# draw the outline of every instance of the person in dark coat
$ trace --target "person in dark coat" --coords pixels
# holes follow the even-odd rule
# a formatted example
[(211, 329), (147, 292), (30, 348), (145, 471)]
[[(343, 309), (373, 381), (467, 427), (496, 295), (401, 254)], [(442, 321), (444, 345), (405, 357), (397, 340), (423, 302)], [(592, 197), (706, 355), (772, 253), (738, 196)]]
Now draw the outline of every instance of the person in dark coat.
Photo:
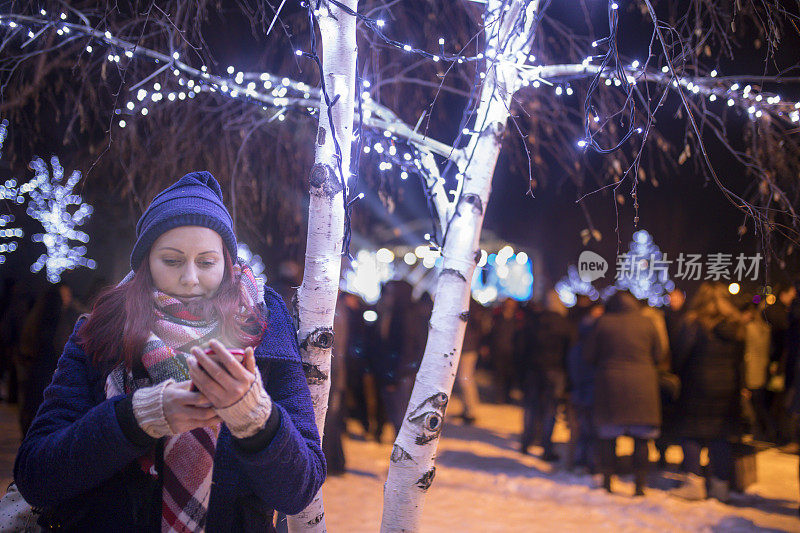
[[(9, 346), (9, 343), (3, 334), (2, 328), (0, 326), (0, 387), (5, 381), (8, 390), (12, 389), (11, 383), (16, 381), (16, 373), (14, 369), (13, 353)], [(10, 278), (6, 278), (3, 282), (2, 292), (0, 292), (0, 323), (1, 325), (11, 305), (12, 299), (17, 290), (17, 283), (16, 279)], [(6, 398), (0, 397), (0, 402)], [(9, 391), (8, 396), (11, 395)]]
[(518, 305), (516, 301), (507, 297), (495, 311), (494, 320), (490, 336), (490, 357), (494, 376), (495, 394), (497, 403), (511, 403), (511, 391), (518, 380), (515, 374), (517, 357), (516, 352), (521, 315), (518, 310)]
[(429, 297), (423, 298), (418, 302), (412, 301), (412, 287), (407, 281), (391, 280), (383, 288), (381, 299), (378, 303), (378, 319), (377, 326), (379, 337), (378, 354), (376, 376), (387, 417), (397, 433), (399, 432), (411, 394), (415, 377), (421, 361), (427, 336), (428, 324), (432, 308)]
[(326, 459), (328, 475), (342, 475), (345, 471), (345, 458), (342, 440), (346, 427), (345, 414), (345, 395), (347, 387), (346, 356), (350, 340), (350, 311), (347, 305), (345, 295), (340, 293), (337, 303), (334, 321), (334, 339), (332, 354), (330, 379), (331, 383), (328, 402), (328, 409), (325, 421), (322, 446)]
[(634, 459), (635, 495), (643, 495), (647, 477), (648, 457), (648, 440), (658, 437), (661, 423), (661, 413), (657, 371), (657, 366), (664, 356), (662, 342), (653, 321), (642, 314), (638, 302), (628, 291), (621, 291), (614, 294), (607, 303), (606, 313), (597, 320), (584, 345), (584, 357), (596, 367), (593, 415), (599, 439), (600, 467), (603, 474), (603, 487), (610, 492), (612, 476), (616, 469), (616, 438), (622, 435), (628, 435), (634, 438)]
[(43, 394), (55, 371), (58, 359), (79, 316), (85, 310), (73, 297), (71, 288), (62, 282), (47, 288), (40, 296), (26, 320), (22, 329), (19, 349), (21, 366), (20, 381), (22, 390), (19, 414), (21, 434), (25, 435), (43, 399)]
[(796, 287), (790, 284), (779, 286), (775, 292), (777, 296), (775, 303), (766, 307), (765, 318), (771, 327), (770, 372), (768, 379), (776, 378), (771, 387), (769, 402), (770, 414), (776, 426), (776, 444), (786, 445), (794, 439), (792, 424), (790, 420), (792, 415), (786, 411), (786, 393), (791, 387), (794, 370), (793, 366), (789, 361), (800, 346), (800, 334), (798, 330), (800, 322), (796, 319), (794, 329), (790, 323), (792, 319), (791, 312), (792, 303), (797, 299), (798, 292)]
[(594, 389), (595, 367), (584, 358), (584, 343), (594, 327), (596, 321), (604, 312), (603, 304), (590, 302), (571, 314), (571, 319), (577, 330), (577, 338), (567, 355), (567, 362), (570, 432), (570, 451), (568, 461), (568, 468), (586, 468), (592, 473), (597, 469), (594, 445), (596, 434), (592, 413), (594, 402)]
[(523, 381), (523, 431), (521, 437), (521, 453), (526, 454), (536, 435), (540, 434), (544, 460), (550, 462), (559, 460), (553, 449), (552, 435), (555, 425), (558, 407), (565, 394), (566, 384), (566, 356), (575, 336), (573, 326), (566, 317), (567, 311), (554, 291), (549, 291), (547, 297), (545, 309), (532, 314), (525, 336), (523, 355), (524, 376)]
[(65, 347), (43, 403), (19, 449), (13, 472), (20, 493), (30, 505), (44, 509), (38, 523), (45, 528), (67, 531), (273, 531), (273, 510), (296, 515), (311, 502), (325, 479), (326, 467), (292, 319), (278, 294), (259, 283), (248, 265), (236, 260), (237, 246), (230, 216), (223, 203), (219, 184), (209, 172), (191, 172), (157, 195), (137, 224), (137, 240), (131, 255), (131, 274), (99, 296), (90, 315), (79, 319)]
[(659, 367), (659, 378), (662, 412), (662, 428), (661, 435), (655, 442), (656, 448), (659, 452), (659, 468), (666, 468), (666, 451), (669, 446), (679, 441), (675, 429), (676, 421), (679, 416), (674, 405), (678, 398), (680, 386), (679, 381), (672, 368), (672, 349), (678, 342), (683, 325), (685, 313), (685, 294), (681, 289), (675, 288), (669, 292), (669, 303), (664, 310), (664, 321), (666, 328), (668, 344), (668, 350)]
[[(794, 431), (798, 434), (800, 434), (800, 379), (795, 379), (787, 391), (787, 395), (788, 411), (791, 413), (794, 424)], [(794, 361), (795, 368), (794, 369), (795, 376), (800, 376), (800, 357), (796, 357)], [(800, 479), (800, 466), (799, 464), (798, 473), (798, 479)], [(800, 515), (800, 506), (797, 511)], [(800, 305), (798, 305), (798, 311), (800, 311)], [(800, 304), (800, 302), (796, 299), (797, 303)]]
[(474, 378), (480, 350), (484, 340), (483, 321), (484, 308), (473, 299), (470, 299), (469, 316), (467, 323), (457, 372), (455, 393), (461, 400), (463, 408), (460, 416), (465, 424), (471, 425), (475, 423), (477, 410), (480, 403), (478, 388)]
[(732, 474), (732, 453), (729, 439), (740, 433), (741, 390), (743, 385), (741, 372), (744, 352), (744, 332), (740, 314), (730, 301), (726, 287), (721, 284), (703, 283), (691, 301), (681, 339), (674, 351), (674, 367), (681, 380), (681, 390), (676, 410), (680, 415), (677, 428), (683, 438), (684, 466), (688, 472), (681, 487), (673, 491), (674, 495), (690, 500), (704, 499), (707, 494), (700, 464), (701, 448), (708, 447), (711, 475), (709, 486), (710, 495), (726, 501)]
[[(789, 306), (788, 313), (788, 329), (786, 333), (785, 349), (783, 362), (780, 366), (785, 369), (785, 382), (786, 396), (783, 400), (784, 406), (790, 406), (793, 400), (789, 394), (793, 391), (798, 389), (797, 384), (800, 379), (800, 374), (796, 373), (800, 356), (800, 289), (800, 280), (796, 280), (794, 298)], [(783, 425), (784, 440), (797, 443), (800, 436), (796, 429), (797, 425), (796, 414), (789, 408), (784, 415)]]
[(8, 375), (8, 395), (6, 399), (9, 403), (18, 403), (20, 394), (19, 389), (21, 377), (24, 372), (24, 361), (20, 355), (19, 348), (21, 332), (26, 319), (36, 301), (22, 289), (21, 283), (17, 283), (12, 286), (7, 308), (4, 310), (0, 327), (0, 336), (6, 355)]

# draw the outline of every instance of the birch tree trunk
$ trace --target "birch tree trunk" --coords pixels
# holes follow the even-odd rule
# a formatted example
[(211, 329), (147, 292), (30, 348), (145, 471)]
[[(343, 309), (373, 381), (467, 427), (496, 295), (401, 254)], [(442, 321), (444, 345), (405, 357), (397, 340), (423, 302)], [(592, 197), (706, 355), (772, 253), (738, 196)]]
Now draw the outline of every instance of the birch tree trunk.
[(435, 472), (434, 459), (446, 409), (456, 374), (468, 315), (471, 281), (480, 254), (479, 241), (483, 220), (491, 189), (491, 182), (509, 115), (511, 99), (519, 83), (517, 63), (526, 60), (530, 46), (530, 32), (538, 2), (517, 0), (506, 4), (498, 0), (489, 0), (486, 13), (486, 72), (476, 116), (475, 130), (479, 131), (461, 155), (462, 162), (468, 154), (470, 163), (466, 165), (460, 198), (449, 221), (442, 253), (443, 262), (434, 297), (434, 304), (425, 351), (402, 426), (394, 444), (384, 491), (384, 502), (381, 532), (415, 532), (420, 530), (422, 511), (426, 492), (433, 482)]
[[(316, 137), (315, 162), (310, 173), (310, 197), (308, 217), (308, 229), (303, 281), (297, 293), (296, 307), (300, 352), (314, 408), (316, 424), (322, 437), (329, 396), (334, 314), (339, 287), (341, 255), (344, 232), (344, 196), (350, 173), (354, 103), (356, 87), (355, 70), (357, 52), (356, 39), (356, 17), (324, 0), (317, 11), (322, 50), (322, 77), (331, 107), (322, 93), (319, 109), (319, 124)], [(321, 489), (309, 506), (300, 513), (287, 519), (290, 532), (326, 532)], [(357, 0), (342, 0), (343, 4), (355, 12), (357, 8)]]

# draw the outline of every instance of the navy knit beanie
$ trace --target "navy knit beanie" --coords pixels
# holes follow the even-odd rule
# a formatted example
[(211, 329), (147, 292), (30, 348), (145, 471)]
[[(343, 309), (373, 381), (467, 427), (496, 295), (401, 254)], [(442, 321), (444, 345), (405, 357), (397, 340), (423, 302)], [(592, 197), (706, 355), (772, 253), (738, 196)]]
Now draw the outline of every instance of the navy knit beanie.
[(136, 228), (137, 240), (131, 254), (131, 267), (135, 272), (154, 242), (165, 232), (180, 226), (202, 226), (213, 230), (219, 234), (231, 255), (232, 261), (237, 259), (237, 242), (233, 230), (232, 218), (223, 203), (223, 197), (219, 184), (212, 174), (206, 171), (188, 173), (175, 183), (157, 195), (138, 221)]

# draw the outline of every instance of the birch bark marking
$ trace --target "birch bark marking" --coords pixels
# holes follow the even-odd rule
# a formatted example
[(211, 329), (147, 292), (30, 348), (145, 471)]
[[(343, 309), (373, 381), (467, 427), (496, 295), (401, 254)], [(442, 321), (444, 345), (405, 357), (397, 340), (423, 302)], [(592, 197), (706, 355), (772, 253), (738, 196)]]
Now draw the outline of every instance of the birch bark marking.
[[(310, 196), (308, 216), (308, 230), (303, 280), (297, 294), (298, 338), (302, 361), (314, 407), (316, 424), (322, 437), (330, 387), (331, 351), (333, 343), (333, 325), (340, 275), (341, 254), (344, 232), (344, 206), (343, 197), (350, 172), (355, 87), (356, 41), (356, 18), (324, 0), (317, 12), (322, 50), (322, 76), (328, 96), (333, 105), (329, 109), (323, 93), (320, 100), (319, 126), (316, 137), (315, 160), (309, 176)], [(321, 489), (308, 507), (298, 514), (288, 518), (289, 530), (293, 532), (326, 532)], [(343, 0), (342, 4), (353, 11), (357, 11), (357, 0)], [(337, 152), (336, 142), (341, 152), (341, 165)]]
[(531, 43), (530, 34), (538, 2), (518, 0), (511, 2), (506, 11), (501, 0), (489, 0), (485, 18), (487, 22), (486, 75), (480, 95), (475, 129), (479, 132), (462, 152), (472, 156), (464, 172), (462, 195), (448, 224), (447, 236), (442, 252), (443, 264), (434, 297), (434, 304), (425, 351), (401, 429), (395, 441), (384, 491), (384, 503), (381, 532), (415, 532), (420, 530), (425, 493), (434, 480), (435, 472), (434, 460), (446, 408), (453, 387), (466, 325), (464, 318), (469, 304), (470, 284), (474, 271), (483, 220), (491, 189), (491, 182), (509, 115), (511, 99), (520, 82), (516, 62), (528, 55)]

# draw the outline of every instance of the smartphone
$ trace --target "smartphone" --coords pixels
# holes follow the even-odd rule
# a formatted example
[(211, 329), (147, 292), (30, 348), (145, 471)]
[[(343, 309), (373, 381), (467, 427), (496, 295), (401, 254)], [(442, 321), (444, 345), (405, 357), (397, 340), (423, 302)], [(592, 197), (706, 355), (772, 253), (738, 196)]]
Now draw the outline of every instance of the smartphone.
[[(244, 356), (245, 353), (243, 349), (227, 349), (240, 364), (243, 362)], [(209, 356), (217, 362), (218, 362), (217, 355), (215, 351), (211, 348), (204, 349), (204, 353)], [(196, 386), (193, 383), (189, 389), (193, 392), (197, 392), (198, 390)]]
[[(228, 350), (239, 363), (243, 363), (242, 362), (244, 358), (244, 353), (245, 353), (243, 349), (229, 349)], [(209, 356), (216, 361), (217, 359), (217, 355), (215, 351), (211, 348), (206, 348), (204, 351), (205, 354)]]

